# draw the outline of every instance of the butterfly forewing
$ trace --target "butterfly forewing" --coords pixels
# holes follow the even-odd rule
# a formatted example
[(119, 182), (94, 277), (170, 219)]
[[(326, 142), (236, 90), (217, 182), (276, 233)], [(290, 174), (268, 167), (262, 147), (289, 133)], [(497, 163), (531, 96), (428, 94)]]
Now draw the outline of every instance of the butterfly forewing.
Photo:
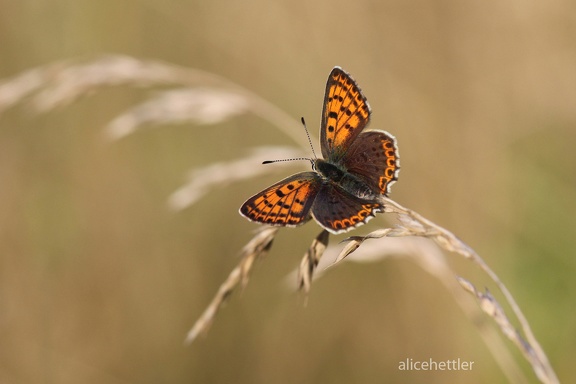
[(284, 226), (294, 226), (302, 224), (310, 219), (310, 210), (320, 187), (320, 176), (314, 172), (303, 172), (291, 176), (279, 182), (250, 198), (240, 207), (240, 213), (252, 221), (273, 225)]
[(321, 149), (323, 157), (330, 161), (337, 161), (344, 156), (348, 147), (369, 122), (371, 110), (369, 105), (361, 90), (351, 76), (339, 67), (335, 67), (330, 74), (328, 80), (326, 88), (321, 125)]

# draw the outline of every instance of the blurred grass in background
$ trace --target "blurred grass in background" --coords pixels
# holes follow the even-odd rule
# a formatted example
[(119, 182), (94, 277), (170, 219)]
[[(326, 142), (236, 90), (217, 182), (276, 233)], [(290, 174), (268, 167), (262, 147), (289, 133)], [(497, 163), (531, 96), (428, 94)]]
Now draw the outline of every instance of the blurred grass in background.
[[(476, 330), (439, 283), (408, 260), (389, 260), (374, 264), (349, 264), (333, 269), (314, 285), (307, 304), (282, 284), (319, 230), (313, 224), (280, 233), (268, 258), (258, 265), (247, 289), (221, 312), (208, 337), (182, 348), (184, 335), (235, 264), (240, 248), (251, 238), (255, 225), (238, 216), (237, 209), (246, 198), (288, 173), (236, 184), (210, 194), (197, 205), (176, 214), (167, 209), (166, 198), (183, 183), (187, 170), (240, 157), (257, 145), (293, 145), (292, 141), (258, 117), (248, 114), (217, 125), (172, 125), (143, 130), (113, 143), (107, 140), (102, 130), (115, 116), (143, 99), (144, 91), (129, 86), (102, 90), (69, 106), (38, 115), (22, 104), (7, 110), (0, 117), (0, 383), (178, 383), (261, 383), (502, 382), (506, 380)], [(357, 79), (374, 110), (371, 128), (387, 129), (399, 139), (402, 170), (391, 197), (453, 231), (481, 254), (508, 286), (521, 306), (562, 382), (575, 381), (573, 358), (576, 348), (576, 150), (576, 20), (576, 4), (567, 0), (548, 2), (395, 1), (235, 2), (147, 1), (143, 2), (0, 1), (0, 78), (5, 79), (31, 68), (65, 59), (117, 53), (202, 69), (225, 77), (279, 106), (296, 119), (304, 115), (313, 134), (317, 132), (326, 77), (333, 65), (341, 65)], [(475, 361), (472, 372), (400, 372), (397, 364), (407, 359)], [(479, 286), (491, 284), (474, 266), (452, 257), (455, 270)], [(380, 217), (356, 233), (387, 224)], [(529, 366), (518, 358), (529, 380), (536, 382)]]

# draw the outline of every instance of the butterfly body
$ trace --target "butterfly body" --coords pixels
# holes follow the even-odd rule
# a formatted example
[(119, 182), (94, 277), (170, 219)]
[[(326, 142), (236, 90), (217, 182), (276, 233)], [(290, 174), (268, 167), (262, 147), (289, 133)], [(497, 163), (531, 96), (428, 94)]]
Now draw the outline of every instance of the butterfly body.
[(362, 132), (369, 122), (371, 110), (367, 101), (355, 81), (339, 67), (335, 67), (330, 74), (326, 88), (320, 133), (321, 137), (321, 148), (324, 159), (312, 159), (313, 172), (304, 172), (293, 175), (275, 184), (247, 200), (240, 209), (240, 213), (250, 220), (266, 224), (281, 226), (295, 226), (303, 224), (312, 217), (324, 228), (333, 233), (345, 232), (367, 222), (375, 213), (385, 210), (379, 197), (388, 195), (391, 186), (397, 179), (399, 168), (399, 157), (395, 138), (387, 132), (376, 130)]
[(375, 199), (379, 195), (373, 191), (356, 176), (350, 173), (344, 168), (336, 164), (331, 163), (322, 159), (316, 159), (315, 164), (316, 171), (323, 176), (323, 180), (324, 182), (332, 185), (332, 187), (340, 187), (347, 192), (357, 197), (364, 199)]

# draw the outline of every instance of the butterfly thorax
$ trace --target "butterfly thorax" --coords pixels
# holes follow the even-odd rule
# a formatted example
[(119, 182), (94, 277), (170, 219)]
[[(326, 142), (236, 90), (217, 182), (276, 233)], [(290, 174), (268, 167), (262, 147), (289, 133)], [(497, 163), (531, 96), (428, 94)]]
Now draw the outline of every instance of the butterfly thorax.
[(334, 183), (355, 196), (364, 199), (373, 199), (377, 197), (377, 194), (373, 191), (363, 182), (357, 177), (349, 172), (344, 168), (324, 160), (320, 159), (316, 159), (314, 162), (314, 169), (328, 182)]

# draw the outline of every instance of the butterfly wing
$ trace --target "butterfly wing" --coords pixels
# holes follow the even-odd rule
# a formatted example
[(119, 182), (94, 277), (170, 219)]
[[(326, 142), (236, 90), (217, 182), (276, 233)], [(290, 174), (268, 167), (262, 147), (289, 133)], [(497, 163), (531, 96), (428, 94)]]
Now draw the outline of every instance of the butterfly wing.
[(323, 107), (321, 126), (321, 149), (323, 157), (332, 162), (338, 162), (345, 154), (349, 146), (363, 129), (367, 126), (370, 118), (371, 110), (369, 105), (361, 90), (351, 76), (339, 67), (335, 67), (331, 72), (327, 82)]
[(321, 185), (321, 180), (319, 175), (314, 172), (303, 172), (291, 176), (277, 183), (248, 199), (240, 208), (240, 213), (250, 220), (266, 224), (281, 226), (296, 226), (304, 223), (310, 219), (310, 211)]
[(333, 183), (327, 183), (322, 185), (317, 197), (312, 207), (312, 214), (317, 222), (323, 227), (332, 233), (336, 234), (345, 232), (350, 230), (365, 223), (373, 217), (375, 213), (383, 211), (383, 206), (376, 202), (359, 198), (349, 193), (339, 186)]
[(355, 141), (350, 146), (342, 162), (347, 171), (361, 179), (369, 188), (377, 194), (386, 195), (389, 193), (391, 185), (397, 180), (399, 171), (399, 155), (395, 137), (388, 132), (376, 130), (361, 133)]

